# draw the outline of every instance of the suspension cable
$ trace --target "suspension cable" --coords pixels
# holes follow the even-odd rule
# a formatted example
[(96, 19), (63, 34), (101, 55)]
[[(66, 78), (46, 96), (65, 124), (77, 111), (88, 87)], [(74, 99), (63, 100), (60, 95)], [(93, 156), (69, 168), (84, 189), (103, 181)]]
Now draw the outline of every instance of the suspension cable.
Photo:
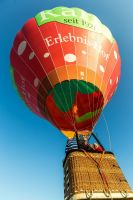
[(112, 151), (112, 146), (110, 133), (108, 124), (104, 113), (102, 111), (102, 116), (104, 120), (106, 127), (106, 131), (108, 135), (109, 143), (110, 151)]

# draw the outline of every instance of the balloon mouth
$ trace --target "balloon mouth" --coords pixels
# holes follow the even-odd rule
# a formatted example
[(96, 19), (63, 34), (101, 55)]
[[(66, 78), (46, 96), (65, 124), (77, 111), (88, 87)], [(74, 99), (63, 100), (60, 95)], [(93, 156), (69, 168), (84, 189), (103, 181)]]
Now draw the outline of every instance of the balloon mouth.
[(78, 80), (75, 79), (71, 80), (66, 80), (56, 84), (53, 88), (49, 87), (49, 91), (46, 95), (46, 92), (42, 92), (43, 88), (46, 88), (46, 80), (43, 81), (39, 89), (39, 94), (43, 94), (43, 96), (38, 95), (38, 106), (42, 115), (47, 119), (59, 129), (65, 131), (82, 131), (87, 130), (90, 132), (93, 128), (97, 121), (102, 111), (104, 103), (104, 99), (102, 93), (98, 88), (98, 87), (91, 83), (87, 82), (83, 80)]

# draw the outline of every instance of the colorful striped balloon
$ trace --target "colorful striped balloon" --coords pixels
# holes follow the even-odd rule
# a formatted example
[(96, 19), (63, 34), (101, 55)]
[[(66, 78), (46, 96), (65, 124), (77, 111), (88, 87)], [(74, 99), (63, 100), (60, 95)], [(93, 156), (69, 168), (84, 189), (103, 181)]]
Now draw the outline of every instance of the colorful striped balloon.
[(76, 131), (80, 134), (89, 134), (95, 125), (103, 109), (108, 102), (110, 100), (116, 89), (120, 78), (120, 68), (121, 62), (117, 44), (111, 33), (107, 27), (101, 23), (97, 17), (78, 8), (57, 7), (51, 10), (42, 11), (33, 18), (29, 20), (17, 34), (11, 51), (11, 66), (13, 79), (20, 95), (30, 109), (38, 115), (48, 120), (68, 137), (72, 138)]

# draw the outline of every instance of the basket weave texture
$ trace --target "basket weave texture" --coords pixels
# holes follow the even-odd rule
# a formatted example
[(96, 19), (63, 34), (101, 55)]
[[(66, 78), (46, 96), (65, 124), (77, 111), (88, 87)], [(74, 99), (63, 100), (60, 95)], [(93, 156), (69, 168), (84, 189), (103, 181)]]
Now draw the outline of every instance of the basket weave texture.
[(116, 160), (114, 155), (111, 153), (107, 153), (107, 152), (104, 154), (100, 153), (76, 151), (73, 151), (68, 154), (64, 162), (64, 199), (69, 200), (73, 195), (81, 193), (90, 193), (88, 194), (95, 193), (119, 193), (132, 193), (132, 191), (128, 184), (128, 183), (123, 174)]

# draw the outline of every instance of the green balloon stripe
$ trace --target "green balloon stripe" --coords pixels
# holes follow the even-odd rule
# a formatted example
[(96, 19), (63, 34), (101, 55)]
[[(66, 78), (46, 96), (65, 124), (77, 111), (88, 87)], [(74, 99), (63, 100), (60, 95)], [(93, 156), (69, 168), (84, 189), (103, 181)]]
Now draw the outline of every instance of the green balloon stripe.
[(109, 29), (104, 25), (101, 22), (96, 16), (90, 13), (88, 13), (81, 9), (77, 8), (58, 7), (55, 8), (51, 10), (46, 10), (39, 13), (35, 16), (38, 26), (40, 26), (49, 22), (58, 22), (69, 25), (85, 29), (99, 33), (103, 34), (105, 37), (109, 39), (112, 44), (114, 40), (114, 39)]
[(76, 118), (76, 122), (79, 123), (83, 122), (92, 118), (93, 117), (95, 117), (100, 111), (101, 113), (102, 108), (99, 108), (99, 109), (93, 112), (90, 112), (86, 113), (80, 117), (78, 118)]

